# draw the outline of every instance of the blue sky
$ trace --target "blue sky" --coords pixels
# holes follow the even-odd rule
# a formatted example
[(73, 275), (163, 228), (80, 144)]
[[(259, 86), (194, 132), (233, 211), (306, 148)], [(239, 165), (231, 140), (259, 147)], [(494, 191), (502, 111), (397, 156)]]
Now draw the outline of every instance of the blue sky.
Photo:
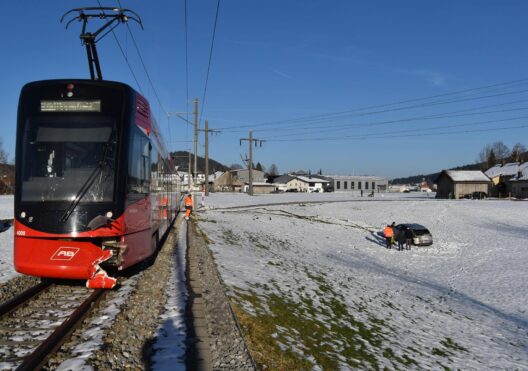
[[(474, 161), (485, 144), (500, 140), (510, 147), (519, 141), (528, 147), (528, 65), (526, 16), (528, 5), (525, 1), (287, 1), (221, 1), (205, 104), (202, 108), (206, 75), (217, 2), (200, 0), (187, 2), (188, 46), (188, 75), (186, 71), (184, 0), (158, 1), (121, 0), (122, 6), (140, 13), (145, 30), (133, 23), (129, 24), (152, 83), (148, 79), (126, 27), (120, 26), (115, 33), (139, 83), (134, 78), (112, 35), (106, 36), (98, 45), (104, 79), (124, 82), (141, 91), (150, 101), (170, 150), (192, 150), (192, 128), (177, 118), (166, 119), (165, 112), (190, 112), (195, 96), (200, 100), (201, 124), (207, 118), (211, 128), (220, 128), (222, 133), (211, 138), (210, 156), (224, 164), (241, 163), (240, 157), (248, 153), (247, 142), (240, 147), (239, 139), (248, 137), (250, 128), (254, 128), (254, 137), (267, 141), (254, 151), (255, 160), (268, 167), (274, 162), (281, 172), (302, 169), (334, 174), (359, 174), (384, 176), (389, 178), (433, 172)], [(13, 157), (18, 94), (23, 84), (34, 80), (89, 76), (85, 52), (79, 41), (80, 23), (73, 23), (67, 31), (59, 21), (62, 14), (73, 7), (98, 6), (98, 1), (32, 1), (0, 1), (2, 45), (0, 100), (0, 135), (5, 150)], [(104, 6), (118, 6), (118, 0), (100, 0)], [(201, 133), (199, 151), (203, 155), (203, 137)], [(411, 100), (433, 96), (440, 97), (416, 101)], [(408, 100), (412, 102), (392, 105), (388, 104)], [(464, 90), (469, 91), (450, 95), (441, 95)]]

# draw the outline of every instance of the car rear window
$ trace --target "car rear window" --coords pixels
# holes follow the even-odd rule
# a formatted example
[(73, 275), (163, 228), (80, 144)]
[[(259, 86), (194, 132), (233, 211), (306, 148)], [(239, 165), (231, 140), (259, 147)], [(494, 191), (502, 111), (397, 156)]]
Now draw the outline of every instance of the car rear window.
[(430, 232), (426, 229), (414, 229), (415, 234), (419, 236), (422, 235), (426, 234), (430, 234)]

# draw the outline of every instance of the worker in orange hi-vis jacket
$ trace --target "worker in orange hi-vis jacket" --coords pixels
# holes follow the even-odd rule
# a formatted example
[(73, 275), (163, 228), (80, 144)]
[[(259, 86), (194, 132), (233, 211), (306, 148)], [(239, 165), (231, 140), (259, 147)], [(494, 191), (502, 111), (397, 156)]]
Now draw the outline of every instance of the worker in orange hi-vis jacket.
[(394, 231), (393, 226), (389, 225), (387, 225), (383, 231), (386, 241), (386, 247), (387, 249), (391, 249), (392, 245), (392, 239), (394, 235)]
[(189, 191), (186, 196), (184, 201), (186, 213), (185, 211), (185, 220), (189, 220), (189, 218), (191, 214), (193, 206), (193, 202), (191, 193)]

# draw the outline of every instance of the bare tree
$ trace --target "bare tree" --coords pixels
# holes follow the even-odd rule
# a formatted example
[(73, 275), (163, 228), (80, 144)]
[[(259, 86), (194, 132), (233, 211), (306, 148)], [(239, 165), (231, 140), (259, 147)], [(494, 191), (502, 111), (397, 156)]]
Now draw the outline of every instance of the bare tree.
[(274, 176), (279, 175), (279, 171), (277, 165), (273, 163), (274, 164), (271, 164), (268, 170), (268, 174), (272, 176)]
[[(487, 163), (489, 167), (496, 164), (489, 164), (490, 157), (496, 159), (496, 161), (501, 161), (505, 160), (509, 157), (511, 153), (508, 147), (501, 141), (498, 141), (491, 144), (487, 144), (480, 152), (477, 160), (481, 163)], [(490, 156), (491, 152), (493, 152), (493, 156)]]
[(502, 161), (507, 159), (510, 156), (511, 152), (509, 148), (501, 141), (497, 141), (492, 144), (492, 147), (495, 155), (498, 161)]
[(527, 151), (526, 147), (522, 144), (521, 143), (517, 143), (512, 147), (511, 154), (512, 160), (516, 162), (522, 162), (524, 161), (526, 156), (525, 154)]
[(0, 164), (7, 164), (8, 162), (8, 154), (4, 151), (3, 147), (3, 143), (1, 137), (0, 140)]

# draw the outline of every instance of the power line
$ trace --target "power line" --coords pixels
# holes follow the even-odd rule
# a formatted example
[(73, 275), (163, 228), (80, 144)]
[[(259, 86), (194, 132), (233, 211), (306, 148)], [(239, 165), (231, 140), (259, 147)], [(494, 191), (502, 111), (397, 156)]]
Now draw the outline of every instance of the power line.
[(425, 116), (409, 118), (368, 123), (352, 125), (353, 124), (337, 125), (329, 125), (323, 128), (326, 130), (309, 130), (315, 128), (309, 128), (305, 130), (300, 129), (295, 133), (276, 135), (268, 138), (277, 138), (298, 135), (300, 131), (304, 134), (312, 134), (333, 132), (347, 130), (355, 129), (363, 127), (370, 127), (396, 123), (411, 122), (425, 120), (435, 120), (439, 119), (459, 117), (480, 115), (496, 113), (501, 113), (517, 111), (528, 110), (528, 107), (522, 107), (506, 110), (500, 110), (470, 113), (450, 115), (446, 114), (429, 116)]
[[(465, 109), (423, 116), (384, 121), (377, 121), (365, 123), (359, 123), (329, 124), (330, 123), (338, 121), (337, 119), (331, 119), (327, 121), (320, 121), (327, 124), (320, 126), (296, 127), (280, 127), (281, 132), (288, 131), (319, 132), (315, 129), (325, 129), (326, 132), (330, 128), (354, 128), (366, 126), (385, 125), (383, 124), (402, 122), (431, 119), (453, 117), (477, 115), (493, 113), (498, 113), (522, 110), (526, 109), (525, 107), (501, 110), (460, 114), (459, 113), (479, 110), (510, 105), (520, 103), (528, 102), (528, 99), (518, 100), (483, 106), (467, 108)], [(243, 129), (233, 129), (229, 130), (224, 130), (224, 132), (230, 133), (245, 132)], [(277, 131), (277, 128), (257, 129), (256, 132)]]
[[(150, 75), (147, 69), (142, 56), (134, 36), (128, 24), (126, 24), (129, 33), (133, 42), (133, 44), (139, 57), (141, 64), (146, 75), (150, 85), (153, 90), (155, 96), (160, 107), (163, 111), (165, 115), (167, 115), (167, 111), (162, 104), (156, 89), (150, 77)], [(120, 0), (117, 0), (120, 8), (121, 7), (122, 7)]]
[(514, 92), (509, 92), (489, 95), (481, 97), (477, 97), (461, 99), (441, 100), (414, 105), (410, 105), (396, 108), (379, 110), (353, 114), (356, 112), (389, 107), (403, 104), (429, 100), (442, 97), (464, 94), (467, 98), (469, 92), (475, 92), (469, 95), (487, 94), (479, 91), (483, 90), (500, 87), (499, 89), (491, 90), (490, 91), (509, 89), (513, 87), (512, 85), (522, 85), (528, 82), (528, 78), (490, 85), (437, 95), (400, 101), (392, 103), (369, 106), (365, 107), (331, 113), (302, 117), (294, 119), (268, 122), (257, 124), (253, 123), (241, 125), (236, 125), (218, 128), (224, 130), (236, 128), (240, 128), (281, 125), (298, 123), (315, 122), (322, 120), (334, 119), (342, 116), (349, 117), (357, 117), (417, 108), (421, 108), (438, 105), (463, 102), (473, 100), (484, 99), (506, 95), (523, 93), (528, 90), (521, 90)]
[(206, 99), (205, 101), (206, 96), (208, 83), (210, 72), (214, 45), (218, 19), (220, 6), (220, 0), (217, 0), (217, 5), (215, 18), (214, 23), (212, 38), (210, 49), (208, 65), (207, 73), (206, 74), (206, 78), (202, 100), (202, 104), (200, 114), (200, 120), (201, 118), (204, 110)]
[(187, 0), (185, 0), (184, 3), (184, 17), (185, 39), (185, 62), (186, 84), (186, 109), (187, 115), (186, 113), (187, 122), (189, 122), (189, 71), (188, 44), (188, 19)]
[[(140, 92), (143, 94), (143, 92), (140, 84), (135, 74), (121, 45), (113, 29), (111, 31), (113, 36), (124, 59), (135, 81)], [(102, 4), (101, 4), (100, 0), (97, 0), (100, 7), (103, 8)], [(103, 14), (104, 16), (104, 12), (103, 10)]]
[[(462, 133), (484, 132), (506, 130), (522, 128), (527, 128), (528, 124), (524, 124), (524, 125), (505, 127), (482, 129), (469, 130), (440, 132), (432, 133), (408, 133), (412, 130), (393, 132), (372, 133), (360, 135), (350, 136), (328, 137), (312, 138), (280, 139), (267, 139), (268, 142), (309, 142), (313, 141), (322, 142), (361, 139), (365, 139), (372, 138), (377, 139), (390, 138), (413, 137), (425, 136), (444, 135)], [(427, 129), (422, 129), (417, 131), (424, 131), (437, 130), (455, 127), (472, 126), (481, 124), (502, 122), (523, 119), (528, 119), (528, 115), (523, 117), (519, 117), (501, 120), (490, 120), (490, 121), (446, 126)]]
[[(166, 117), (167, 115), (167, 111), (164, 107), (158, 94), (157, 90), (154, 85), (145, 64), (141, 53), (132, 31), (127, 22), (126, 26), (132, 40), (134, 46), (139, 58), (144, 71), (147, 78), (160, 108), (163, 112)], [(170, 142), (172, 142), (172, 132), (170, 128), (169, 122), (167, 119), (167, 126)], [(122, 8), (121, 0), (117, 0), (119, 7)], [(101, 2), (98, 0), (99, 4)]]

